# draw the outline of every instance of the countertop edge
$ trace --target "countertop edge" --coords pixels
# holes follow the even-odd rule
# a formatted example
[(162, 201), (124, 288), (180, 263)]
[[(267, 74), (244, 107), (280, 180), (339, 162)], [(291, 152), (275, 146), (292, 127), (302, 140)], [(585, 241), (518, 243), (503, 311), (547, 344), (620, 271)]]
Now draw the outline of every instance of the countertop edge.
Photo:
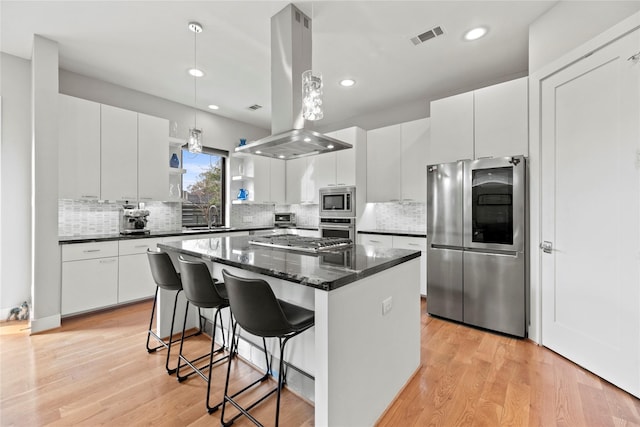
[(324, 281), (320, 283), (310, 283), (294, 275), (290, 275), (285, 272), (276, 271), (268, 268), (251, 265), (213, 256), (203, 254), (196, 251), (192, 251), (181, 248), (177, 248), (163, 243), (159, 243), (158, 247), (165, 250), (170, 250), (182, 254), (209, 260), (220, 264), (227, 265), (245, 270), (296, 283), (306, 286), (326, 291), (331, 291), (393, 267), (421, 256), (421, 251), (415, 251), (386, 262), (366, 269), (359, 272), (354, 271), (352, 273), (334, 281)]
[(396, 236), (413, 237), (419, 237), (426, 238), (427, 236), (426, 231), (408, 231), (386, 230), (358, 230), (356, 234), (363, 234), (386, 235)]
[[(105, 235), (83, 236), (60, 236), (58, 239), (58, 244), (61, 245), (83, 243), (89, 243), (140, 239), (146, 239), (167, 237), (176, 236), (198, 236), (215, 234), (250, 231), (258, 231), (280, 229), (285, 229), (281, 227), (266, 226), (262, 227), (234, 227), (225, 229), (197, 232), (186, 232), (181, 230), (152, 232), (150, 234), (138, 235)], [(310, 227), (298, 226), (289, 228), (301, 230), (312, 230), (317, 231), (318, 227)]]

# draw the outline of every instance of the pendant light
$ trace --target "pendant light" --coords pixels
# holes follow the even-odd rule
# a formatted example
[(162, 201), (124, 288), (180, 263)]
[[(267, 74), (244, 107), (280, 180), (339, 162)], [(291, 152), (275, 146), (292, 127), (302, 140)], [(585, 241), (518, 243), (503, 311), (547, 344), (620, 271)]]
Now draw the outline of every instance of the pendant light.
[(319, 73), (313, 74), (312, 70), (308, 70), (302, 73), (302, 92), (303, 96), (302, 105), (302, 113), (305, 120), (315, 121), (323, 118), (323, 101), (322, 103), (323, 88), (322, 75)]
[(202, 140), (202, 130), (197, 128), (197, 78), (205, 74), (197, 68), (197, 34), (203, 31), (203, 27), (198, 22), (190, 22), (188, 25), (188, 29), (194, 33), (194, 67), (188, 72), (193, 76), (194, 86), (194, 127), (189, 129), (189, 134), (187, 143), (188, 151), (194, 153), (198, 153), (202, 152), (203, 145)]

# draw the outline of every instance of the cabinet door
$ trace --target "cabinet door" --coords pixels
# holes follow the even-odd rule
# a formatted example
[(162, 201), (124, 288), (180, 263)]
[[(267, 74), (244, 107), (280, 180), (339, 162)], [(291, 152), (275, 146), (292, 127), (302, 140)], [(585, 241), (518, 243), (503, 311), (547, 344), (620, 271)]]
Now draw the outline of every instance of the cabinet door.
[(427, 152), (430, 142), (430, 118), (423, 119), (407, 122), (402, 124), (402, 144), (401, 185), (402, 191), (401, 198), (404, 200), (426, 203), (426, 180)]
[(118, 303), (121, 303), (151, 297), (155, 294), (156, 285), (151, 274), (148, 259), (146, 253), (141, 254), (127, 255), (119, 257), (118, 283)]
[(316, 188), (318, 189), (336, 185), (336, 153), (324, 153), (314, 157), (313, 175), (315, 179)]
[(393, 236), (389, 235), (365, 234), (358, 234), (358, 238), (359, 244), (364, 245), (382, 247), (393, 247)]
[(270, 203), (271, 199), (270, 190), (270, 171), (271, 167), (270, 158), (261, 156), (252, 156), (251, 160), (253, 161), (253, 194), (249, 194), (249, 199), (259, 203)]
[(168, 141), (169, 121), (165, 119), (150, 116), (142, 114), (138, 114), (138, 158), (137, 162), (138, 178), (138, 196), (141, 201), (162, 201), (169, 199), (169, 146)]
[(303, 184), (307, 178), (304, 177), (306, 170), (307, 162), (306, 158), (290, 159), (286, 161), (286, 202), (289, 204), (298, 204), (306, 201), (306, 191), (303, 192)]
[(476, 90), (474, 94), (475, 114), (475, 158), (508, 156), (517, 155), (528, 155), (528, 77), (518, 79)]
[(429, 164), (446, 163), (464, 159), (474, 159), (474, 112), (473, 91), (431, 102), (431, 142), (427, 156)]
[(62, 315), (77, 313), (117, 304), (118, 280), (118, 257), (101, 258), (63, 262), (62, 267), (61, 310)]
[(426, 256), (427, 245), (426, 238), (420, 237), (398, 236), (393, 236), (393, 248), (416, 250), (421, 250), (420, 267), (420, 290), (422, 295), (426, 295), (426, 283), (427, 279), (426, 272), (427, 265)]
[(137, 155), (137, 113), (130, 111), (101, 104), (101, 199), (124, 201), (122, 200), (137, 201), (137, 170), (138, 166)]
[(285, 196), (286, 180), (286, 161), (278, 159), (270, 159), (271, 166), (270, 169), (270, 186), (271, 184), (270, 192), (271, 196), (270, 198), (273, 203), (278, 204), (285, 204), (286, 200)]
[(336, 132), (336, 138), (352, 145), (354, 148), (339, 151), (335, 153), (336, 157), (336, 185), (341, 186), (347, 185), (352, 186), (356, 186), (356, 162), (357, 140), (357, 128), (353, 127)]
[(367, 202), (383, 202), (397, 200), (401, 199), (400, 182), (401, 154), (401, 125), (391, 126), (372, 130), (367, 133)]
[(59, 154), (58, 158), (59, 166), (59, 198), (96, 200), (100, 198), (100, 104), (82, 99), (60, 94), (59, 99)]

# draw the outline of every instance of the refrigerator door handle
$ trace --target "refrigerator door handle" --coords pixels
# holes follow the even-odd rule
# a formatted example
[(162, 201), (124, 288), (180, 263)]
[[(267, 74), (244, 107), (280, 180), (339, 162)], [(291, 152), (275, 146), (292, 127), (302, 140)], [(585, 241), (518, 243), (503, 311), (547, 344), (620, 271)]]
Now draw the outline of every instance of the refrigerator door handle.
[(431, 243), (430, 248), (434, 249), (438, 249), (451, 250), (461, 251), (466, 250), (462, 247), (458, 246), (445, 245), (435, 244)]

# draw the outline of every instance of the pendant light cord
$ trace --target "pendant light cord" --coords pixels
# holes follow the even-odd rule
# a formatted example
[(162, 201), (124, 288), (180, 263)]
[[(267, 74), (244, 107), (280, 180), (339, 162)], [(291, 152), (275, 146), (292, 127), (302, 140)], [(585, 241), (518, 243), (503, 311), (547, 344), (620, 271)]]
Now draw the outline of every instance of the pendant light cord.
[[(197, 129), (197, 78), (194, 74), (193, 81), (194, 79), (194, 129)], [(194, 31), (194, 70), (197, 70), (197, 31)]]

